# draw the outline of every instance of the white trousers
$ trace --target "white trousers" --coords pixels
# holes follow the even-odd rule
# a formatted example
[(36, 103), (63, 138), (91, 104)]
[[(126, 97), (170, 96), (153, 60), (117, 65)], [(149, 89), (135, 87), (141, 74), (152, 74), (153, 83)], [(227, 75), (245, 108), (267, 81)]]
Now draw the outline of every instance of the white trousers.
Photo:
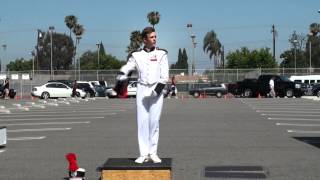
[(138, 140), (140, 153), (140, 156), (145, 156), (151, 154), (157, 154), (158, 141), (159, 137), (159, 122), (161, 114), (163, 103), (163, 95), (155, 97), (151, 97), (149, 96), (156, 85), (146, 85), (138, 83), (137, 90), (136, 100), (137, 108)]

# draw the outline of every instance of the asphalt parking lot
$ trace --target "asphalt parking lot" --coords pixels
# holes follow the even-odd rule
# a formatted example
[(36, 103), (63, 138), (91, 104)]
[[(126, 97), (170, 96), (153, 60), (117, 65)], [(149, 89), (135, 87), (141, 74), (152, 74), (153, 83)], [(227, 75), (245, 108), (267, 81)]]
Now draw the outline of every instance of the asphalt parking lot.
[[(215, 178), (205, 177), (204, 170), (206, 166), (262, 166), (268, 179), (300, 180), (304, 179), (313, 180), (319, 180), (320, 154), (319, 148), (320, 120), (319, 101), (301, 98), (293, 99), (286, 98), (278, 99), (243, 99), (239, 98), (223, 99), (212, 98), (198, 99), (188, 98), (186, 99), (166, 99), (160, 125), (159, 156), (173, 158), (173, 179), (177, 180), (214, 179), (230, 179), (226, 177)], [(50, 179), (62, 179), (67, 176), (68, 163), (64, 157), (66, 153), (73, 152), (77, 154), (79, 166), (86, 168), (86, 180), (99, 179), (100, 173), (95, 170), (109, 158), (135, 158), (138, 154), (137, 135), (135, 113), (135, 99), (89, 99), (85, 100), (67, 99), (43, 101), (12, 100), (1, 101), (0, 114), (0, 126), (7, 126), (8, 140), (6, 147), (0, 148), (0, 179), (18, 180), (23, 179), (43, 180)]]

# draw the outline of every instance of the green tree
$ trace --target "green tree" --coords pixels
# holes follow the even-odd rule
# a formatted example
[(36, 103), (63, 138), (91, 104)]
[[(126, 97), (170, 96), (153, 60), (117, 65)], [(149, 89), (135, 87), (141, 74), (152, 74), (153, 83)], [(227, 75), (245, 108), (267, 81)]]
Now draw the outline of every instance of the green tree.
[(12, 62), (12, 61), (8, 64), (7, 65), (7, 70), (10, 71), (25, 71), (32, 70), (32, 59), (30, 60), (26, 60), (22, 58), (18, 59), (16, 59), (16, 60)]
[(214, 67), (220, 67), (221, 65), (221, 63), (219, 63), (218, 59), (221, 54), (222, 50), (221, 49), (221, 44), (218, 38), (216, 33), (212, 30), (212, 31), (206, 33), (206, 34), (203, 41), (203, 50), (205, 53), (209, 53), (209, 57), (211, 60), (213, 56), (214, 58)]
[(102, 56), (106, 55), (105, 49), (103, 44), (101, 41), (100, 46), (100, 51), (99, 52), (100, 56)]
[(313, 24), (310, 24), (309, 29), (313, 36), (316, 36), (320, 31), (320, 24), (315, 23), (311, 23)]
[(127, 45), (127, 49), (126, 51), (129, 55), (132, 51), (133, 52), (139, 49), (141, 46), (143, 42), (141, 34), (141, 32), (137, 30), (136, 31), (132, 31), (130, 37), (130, 43), (128, 47)]
[(227, 68), (276, 68), (277, 64), (275, 60), (274, 60), (269, 48), (262, 48), (258, 50), (256, 50), (250, 51), (247, 47), (243, 47), (239, 50), (238, 48), (235, 52), (229, 52), (226, 58), (227, 60)]
[(170, 69), (178, 69), (183, 71), (179, 71), (179, 72), (183, 72), (187, 73), (188, 71), (188, 59), (185, 48), (182, 51), (181, 48), (179, 48), (178, 55), (178, 59), (176, 63), (175, 64), (171, 64)]
[(65, 17), (65, 23), (67, 27), (68, 27), (70, 31), (70, 35), (69, 35), (71, 39), (71, 33), (74, 27), (76, 26), (77, 22), (77, 17), (73, 15), (69, 15)]
[[(97, 52), (95, 51), (90, 51), (90, 50), (85, 52), (81, 55), (80, 60), (82, 69), (89, 70), (96, 70), (97, 68)], [(113, 69), (118, 69), (123, 65), (126, 63), (123, 61), (118, 60), (117, 58), (111, 55), (107, 54), (102, 55), (100, 55), (100, 69), (106, 69), (104, 70)]]
[(147, 16), (148, 21), (153, 27), (153, 29), (155, 25), (159, 23), (160, 19), (160, 13), (156, 11), (151, 11), (153, 12), (149, 12)]
[[(64, 34), (58, 33), (53, 33), (52, 36), (53, 54), (53, 59), (52, 57), (53, 63), (53, 69), (56, 70), (69, 70), (70, 66), (71, 64), (72, 66), (72, 61), (74, 49), (74, 45), (72, 39), (68, 36)], [(51, 43), (50, 33), (48, 31), (47, 33), (43, 33), (43, 37), (39, 42), (38, 60), (39, 70), (50, 70), (51, 54), (51, 47), (50, 43)]]

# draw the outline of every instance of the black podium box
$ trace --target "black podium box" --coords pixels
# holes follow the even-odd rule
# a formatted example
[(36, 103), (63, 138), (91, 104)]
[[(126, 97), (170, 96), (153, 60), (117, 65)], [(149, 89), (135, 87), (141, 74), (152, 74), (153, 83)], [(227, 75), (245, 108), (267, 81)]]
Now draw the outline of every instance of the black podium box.
[(162, 158), (162, 162), (160, 163), (146, 162), (142, 164), (138, 164), (134, 162), (135, 158), (109, 158), (100, 169), (101, 171), (101, 180), (124, 180), (122, 179), (131, 180), (171, 180), (172, 175), (171, 174), (172, 167), (171, 166), (172, 162), (172, 158)]

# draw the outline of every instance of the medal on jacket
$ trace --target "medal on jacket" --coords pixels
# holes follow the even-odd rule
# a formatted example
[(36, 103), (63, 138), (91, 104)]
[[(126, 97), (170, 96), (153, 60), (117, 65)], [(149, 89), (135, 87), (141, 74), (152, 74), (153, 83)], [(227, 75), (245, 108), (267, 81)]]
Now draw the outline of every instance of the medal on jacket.
[(151, 61), (157, 61), (156, 55), (155, 55), (151, 57), (150, 60)]

